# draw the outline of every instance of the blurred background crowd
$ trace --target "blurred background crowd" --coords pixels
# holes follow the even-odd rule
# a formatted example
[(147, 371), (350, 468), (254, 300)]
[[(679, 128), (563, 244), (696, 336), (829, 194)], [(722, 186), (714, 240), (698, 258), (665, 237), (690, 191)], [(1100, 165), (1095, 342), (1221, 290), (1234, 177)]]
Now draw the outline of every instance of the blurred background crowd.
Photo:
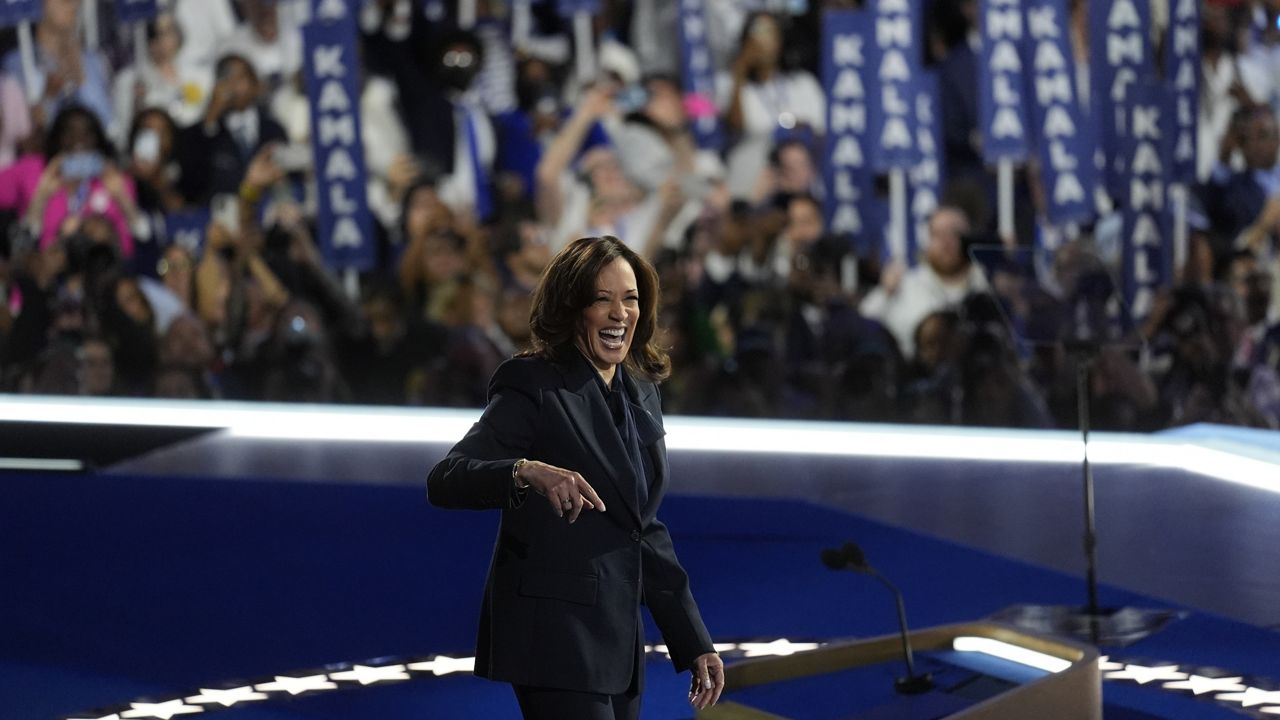
[[(0, 392), (479, 407), (495, 366), (527, 345), (530, 291), (553, 253), (576, 236), (615, 234), (654, 262), (664, 285), (660, 324), (674, 364), (662, 394), (667, 413), (1033, 427), (1075, 427), (1077, 358), (1060, 346), (1027, 347), (1006, 327), (1001, 291), (966, 251), (995, 227), (991, 182), (976, 140), (975, 0), (924, 0), (925, 62), (938, 73), (947, 182), (915, 267), (884, 261), (824, 228), (822, 170), (826, 103), (818, 75), (821, 12), (859, 2), (706, 0), (705, 9), (725, 145), (721, 152), (698, 149), (689, 128), (693, 112), (680, 80), (676, 0), (605, 1), (592, 21), (598, 72), (588, 83), (576, 74), (573, 30), (548, 1), (515, 19), (509, 1), (480, 0), (462, 31), (452, 2), (358, 0), (361, 64), (359, 108), (378, 263), (356, 279), (327, 266), (315, 238), (315, 195), (301, 33), (310, 3), (287, 0), (171, 0), (146, 27), (145, 58), (136, 57), (129, 30), (111, 21), (113, 2), (98, 2), (97, 37), (86, 38), (82, 0), (43, 0), (43, 18), (33, 27), (35, 92), (28, 91), (13, 30), (0, 39)], [(1280, 346), (1275, 239), (1280, 226), (1280, 1), (1203, 1), (1198, 186), (1193, 194), (1188, 253), (1141, 329), (1144, 344), (1101, 351), (1090, 381), (1095, 427), (1144, 431), (1201, 421), (1280, 427)], [(1087, 67), (1086, 0), (1073, 0), (1071, 32), (1077, 63)], [(1105, 229), (1102, 220), (1073, 241), (1084, 251)], [(181, 217), (202, 218), (195, 233), (177, 232)], [(1022, 229), (1006, 242), (1031, 245)]]

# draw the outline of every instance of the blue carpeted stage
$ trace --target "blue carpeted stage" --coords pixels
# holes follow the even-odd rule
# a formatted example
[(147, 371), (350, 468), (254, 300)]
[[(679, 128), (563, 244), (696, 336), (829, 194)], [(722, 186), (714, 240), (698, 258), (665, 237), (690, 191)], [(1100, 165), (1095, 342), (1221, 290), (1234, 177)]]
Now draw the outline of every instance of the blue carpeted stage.
[[(155, 458), (194, 458), (160, 450), (146, 472), (139, 463), (88, 473), (7, 473), (0, 476), (0, 597), (4, 620), (0, 646), (0, 718), (164, 717), (174, 699), (286, 678), (400, 665), (407, 680), (347, 677), (336, 689), (207, 708), (219, 719), (515, 717), (515, 706), (507, 689), (458, 672), (440, 675), (411, 667), (434, 656), (469, 657), (496, 515), (442, 511), (429, 507), (419, 480), (442, 446), (413, 450), (422, 472), (393, 483), (319, 476), (309, 481), (201, 471), (201, 464), (161, 472)], [(662, 509), (716, 642), (821, 641), (886, 634), (896, 627), (892, 598), (871, 579), (828, 572), (818, 560), (819, 549), (853, 539), (906, 594), (909, 620), (918, 627), (977, 619), (1018, 603), (1080, 604), (1085, 594), (1080, 578), (817, 504), (782, 498), (728, 496), (737, 477), (760, 483), (758, 461), (742, 457), (720, 460), (720, 493), (684, 494), (707, 477), (678, 485)], [(1190, 608), (1189, 615), (1139, 643), (1110, 650), (1118, 675), (1104, 684), (1107, 719), (1275, 717), (1279, 710), (1280, 634), (1256, 625)], [(645, 718), (691, 717), (683, 696), (688, 685), (655, 652), (648, 663)], [(1216, 693), (1164, 687), (1189, 676), (1242, 678), (1252, 697), (1214, 700)], [(1177, 606), (1112, 585), (1102, 588), (1103, 605), (1152, 607)], [(285, 441), (256, 449), (282, 462), (307, 463), (315, 444)], [(706, 452), (672, 452), (677, 478), (707, 464)], [(214, 444), (199, 439), (182, 442), (233, 453), (236, 441), (225, 438)], [(364, 450), (403, 455), (396, 463), (412, 464), (394, 444), (372, 444)], [(1276, 546), (1258, 546), (1259, 567), (1265, 565)], [(900, 509), (928, 499), (904, 495), (895, 501)], [(650, 642), (662, 642), (651, 625)]]

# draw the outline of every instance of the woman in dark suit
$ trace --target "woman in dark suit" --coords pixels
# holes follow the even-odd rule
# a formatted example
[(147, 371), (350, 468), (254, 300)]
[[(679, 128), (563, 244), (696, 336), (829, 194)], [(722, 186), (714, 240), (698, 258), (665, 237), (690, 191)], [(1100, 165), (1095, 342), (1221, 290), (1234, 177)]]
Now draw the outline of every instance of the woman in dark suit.
[(525, 718), (637, 719), (643, 682), (643, 627), (639, 606), (646, 605), (663, 635), (677, 671), (693, 670), (689, 701), (698, 710), (716, 703), (723, 688), (723, 666), (700, 616), (666, 527), (654, 517), (669, 478), (657, 382), (666, 377), (671, 363), (655, 337), (660, 284), (652, 266), (615, 237), (577, 239), (555, 256), (535, 291), (531, 316), (533, 350), (500, 366), (490, 381), (487, 406), (481, 418), (428, 476), (430, 503), (447, 508), (503, 510), (481, 610), (475, 674), (512, 684)]

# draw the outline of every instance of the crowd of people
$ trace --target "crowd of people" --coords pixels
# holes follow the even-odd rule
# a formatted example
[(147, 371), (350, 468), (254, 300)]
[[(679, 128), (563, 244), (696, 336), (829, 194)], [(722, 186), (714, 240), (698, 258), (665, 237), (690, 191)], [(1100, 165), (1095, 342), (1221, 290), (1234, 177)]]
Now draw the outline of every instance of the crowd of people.
[[(1026, 344), (1008, 325), (1008, 288), (967, 252), (994, 229), (991, 172), (982, 165), (976, 123), (976, 0), (925, 2), (925, 65), (940, 74), (946, 184), (915, 267), (883, 259), (825, 228), (821, 164), (826, 105), (818, 74), (821, 12), (859, 2), (708, 1), (708, 44), (718, 72), (714, 108), (725, 139), (722, 149), (699, 148), (689, 121), (708, 109), (681, 86), (676, 0), (605, 1), (593, 24), (597, 72), (579, 76), (571, 24), (548, 3), (475, 2), (475, 25), (459, 30), (453, 3), (387, 0), (359, 2), (360, 120), (377, 262), (353, 284), (327, 264), (317, 244), (308, 98), (303, 89), (304, 0), (170, 0), (146, 27), (145, 57), (135, 57), (131, 29), (110, 21), (113, 3), (100, 2), (97, 38), (86, 38), (81, 0), (47, 0), (34, 31), (34, 67), (24, 69), (12, 30), (0, 40), (0, 392), (480, 407), (495, 366), (527, 345), (530, 293), (553, 254), (575, 237), (616, 235), (655, 264), (662, 280), (661, 326), (674, 363), (662, 397), (668, 413), (1036, 427), (1075, 427), (1077, 364), (1087, 359), (1063, 346)], [(1280, 57), (1279, 2), (1208, 0), (1203, 5), (1199, 186), (1193, 196), (1188, 257), (1142, 327), (1140, 344), (1106, 348), (1089, 358), (1096, 427), (1145, 431), (1200, 421), (1280, 427), (1280, 345), (1275, 240), (1280, 224)], [(1059, 254), (1063, 264), (1104, 244), (1105, 220), (1079, 234)], [(1086, 1), (1072, 0), (1076, 61), (1087, 65)], [(199, 243), (174, 233), (175, 217), (208, 212)], [(1032, 244), (1024, 223), (1012, 244)]]

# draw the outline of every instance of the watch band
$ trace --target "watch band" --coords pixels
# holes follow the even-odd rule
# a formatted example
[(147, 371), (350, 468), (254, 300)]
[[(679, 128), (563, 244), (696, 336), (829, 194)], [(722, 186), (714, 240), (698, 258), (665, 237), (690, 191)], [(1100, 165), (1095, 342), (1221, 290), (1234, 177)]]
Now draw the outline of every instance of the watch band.
[(526, 489), (530, 487), (529, 483), (521, 481), (518, 476), (519, 471), (528, 461), (524, 457), (514, 462), (512, 469), (512, 477), (516, 488), (520, 490)]

